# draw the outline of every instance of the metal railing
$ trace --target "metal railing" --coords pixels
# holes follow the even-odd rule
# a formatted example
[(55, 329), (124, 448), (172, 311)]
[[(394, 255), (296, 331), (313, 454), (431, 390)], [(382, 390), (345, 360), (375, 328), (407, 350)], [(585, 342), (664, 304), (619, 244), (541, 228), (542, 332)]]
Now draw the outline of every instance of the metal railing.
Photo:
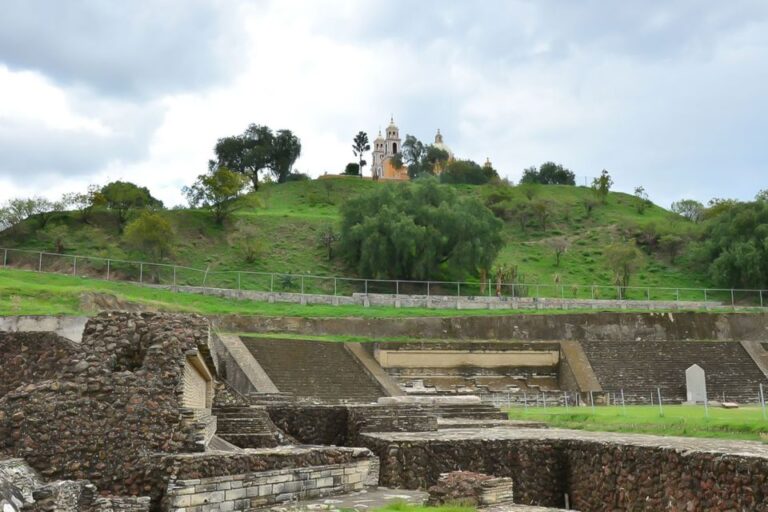
[(396, 296), (500, 297), (515, 299), (568, 299), (573, 301), (584, 300), (694, 302), (723, 306), (768, 307), (768, 290), (758, 289), (666, 287), (652, 287), (601, 285), (522, 283), (497, 283), (493, 280), (481, 281), (432, 281), (372, 279), (257, 271), (200, 269), (181, 265), (128, 260), (104, 257), (63, 254), (12, 248), (0, 248), (3, 268), (13, 268), (72, 275), (78, 277), (123, 281), (152, 285), (182, 286), (276, 293), (280, 292), (291, 293), (342, 296), (350, 296), (354, 294), (382, 294)]

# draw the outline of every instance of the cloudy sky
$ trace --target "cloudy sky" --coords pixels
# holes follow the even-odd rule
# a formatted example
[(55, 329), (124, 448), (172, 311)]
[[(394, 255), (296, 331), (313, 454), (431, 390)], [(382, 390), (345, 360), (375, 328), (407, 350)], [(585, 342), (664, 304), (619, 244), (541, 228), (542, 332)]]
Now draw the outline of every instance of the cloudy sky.
[(524, 168), (550, 159), (568, 166), (583, 180), (608, 168), (619, 190), (629, 191), (642, 184), (653, 200), (667, 207), (674, 199), (725, 197), (748, 199), (768, 183), (768, 3), (764, 0), (656, 0), (406, 1), (308, 0), (304, 1), (134, 0), (127, 2), (88, 0), (0, 0), (0, 202), (11, 197), (42, 194), (51, 197), (120, 178), (144, 185), (170, 206), (183, 202), (179, 189), (205, 170), (217, 138), (241, 132), (250, 122), (294, 130), (302, 140), (303, 152), (295, 168), (311, 175), (339, 172), (352, 157), (351, 138), (361, 128), (373, 136), (393, 115), (402, 132), (430, 141), (439, 127), (457, 156), (483, 161), (488, 156), (501, 173), (516, 181)]

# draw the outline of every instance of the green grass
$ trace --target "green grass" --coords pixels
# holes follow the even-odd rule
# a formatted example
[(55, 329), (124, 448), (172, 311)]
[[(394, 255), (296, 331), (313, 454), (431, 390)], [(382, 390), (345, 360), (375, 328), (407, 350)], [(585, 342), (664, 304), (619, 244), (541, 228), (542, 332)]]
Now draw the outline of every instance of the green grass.
[(476, 508), (458, 505), (427, 506), (425, 505), (414, 505), (403, 502), (394, 502), (382, 508), (375, 509), (375, 512), (474, 512)]
[[(327, 179), (266, 185), (241, 200), (242, 208), (223, 226), (216, 225), (207, 212), (194, 210), (171, 210), (167, 214), (176, 232), (176, 243), (171, 259), (174, 263), (200, 269), (255, 271), (354, 277), (339, 258), (328, 259), (325, 251), (318, 242), (319, 233), (326, 225), (339, 226), (339, 207), (348, 199), (386, 184), (354, 179)], [(533, 220), (525, 231), (514, 221), (506, 222), (502, 233), (506, 244), (498, 256), (496, 264), (516, 264), (528, 283), (540, 283), (542, 296), (561, 295), (559, 290), (544, 288), (557, 282), (567, 285), (562, 293), (567, 297), (589, 298), (591, 290), (585, 286), (593, 284), (610, 286), (613, 280), (602, 253), (604, 248), (619, 237), (619, 232), (631, 226), (657, 225), (687, 227), (680, 217), (657, 206), (651, 206), (642, 215), (636, 210), (637, 198), (624, 193), (611, 193), (605, 205), (597, 207), (588, 217), (581, 203), (592, 196), (591, 190), (583, 187), (559, 186), (532, 186), (533, 201), (550, 201), (552, 213), (545, 232)], [(149, 258), (132, 250), (123, 243), (113, 217), (107, 212), (98, 212), (90, 225), (83, 224), (72, 213), (63, 213), (50, 221), (50, 227), (66, 226), (65, 253), (138, 260)], [(633, 286), (684, 288), (699, 288), (709, 284), (704, 277), (686, 269), (685, 265), (673, 265), (658, 257), (647, 256), (631, 282)], [(13, 247), (53, 251), (53, 239), (47, 230), (39, 230), (35, 219), (22, 224), (17, 230), (0, 233), (0, 247)], [(529, 201), (522, 186), (505, 189), (492, 185), (482, 186), (455, 186), (463, 194), (476, 197), (485, 202), (494, 194), (504, 194), (504, 204)], [(549, 239), (556, 236), (566, 237), (571, 245), (558, 267), (547, 244)], [(246, 242), (257, 245), (257, 259), (249, 264), (244, 257)], [(244, 285), (263, 285), (263, 278), (247, 277)], [(233, 276), (219, 276), (223, 284), (234, 285)], [(340, 292), (351, 292), (354, 284), (341, 284)], [(700, 292), (680, 299), (702, 299)], [(674, 298), (673, 290), (655, 298)], [(601, 292), (605, 297), (616, 292), (606, 288)], [(446, 274), (441, 279), (452, 280), (454, 276)], [(570, 285), (585, 285), (576, 289)]]
[(81, 306), (81, 298), (88, 293), (107, 294), (128, 302), (140, 304), (158, 310), (200, 313), (205, 315), (222, 314), (236, 314), (270, 316), (315, 317), (353, 317), (372, 318), (481, 316), (519, 314), (563, 314), (585, 312), (593, 313), (602, 310), (540, 310), (536, 311), (498, 310), (467, 310), (375, 307), (285, 304), (238, 300), (169, 291), (139, 286), (135, 284), (10, 269), (0, 269), (0, 316), (17, 315), (54, 315), (58, 314), (75, 315), (90, 314)]
[(599, 431), (641, 433), (668, 436), (680, 436), (735, 439), (768, 441), (768, 421), (763, 419), (761, 407), (741, 407), (737, 409), (725, 409), (717, 407), (709, 407), (706, 418), (704, 406), (664, 405), (662, 417), (657, 406), (627, 406), (625, 411), (619, 406), (597, 406), (593, 415), (591, 408), (566, 408), (516, 407), (509, 410), (509, 419), (516, 419), (542, 421), (554, 427)]

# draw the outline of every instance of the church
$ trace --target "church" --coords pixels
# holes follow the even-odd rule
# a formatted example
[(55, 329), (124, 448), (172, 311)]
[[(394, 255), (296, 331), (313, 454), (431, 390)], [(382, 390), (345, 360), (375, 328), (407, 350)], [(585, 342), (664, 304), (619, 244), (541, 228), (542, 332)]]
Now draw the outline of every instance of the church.
[[(399, 134), (399, 129), (394, 123), (393, 117), (390, 122), (385, 131), (387, 136), (383, 137), (380, 130), (377, 137), (373, 142), (372, 155), (372, 175), (374, 180), (380, 179), (385, 180), (409, 180), (408, 169), (404, 164), (401, 168), (396, 168), (391, 159), (402, 150), (402, 141)], [(449, 156), (449, 161), (454, 159), (453, 151), (444, 143), (442, 134), (438, 128), (433, 145), (445, 151)], [(435, 169), (435, 174), (440, 174), (443, 169)]]

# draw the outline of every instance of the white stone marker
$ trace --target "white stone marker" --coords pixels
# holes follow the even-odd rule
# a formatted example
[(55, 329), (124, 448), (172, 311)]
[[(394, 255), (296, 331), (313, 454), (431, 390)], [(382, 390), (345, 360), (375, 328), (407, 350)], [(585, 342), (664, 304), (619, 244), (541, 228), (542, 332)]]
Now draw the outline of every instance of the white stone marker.
[(701, 367), (695, 364), (685, 370), (687, 393), (687, 403), (692, 404), (696, 404), (705, 403), (707, 399), (705, 372)]

